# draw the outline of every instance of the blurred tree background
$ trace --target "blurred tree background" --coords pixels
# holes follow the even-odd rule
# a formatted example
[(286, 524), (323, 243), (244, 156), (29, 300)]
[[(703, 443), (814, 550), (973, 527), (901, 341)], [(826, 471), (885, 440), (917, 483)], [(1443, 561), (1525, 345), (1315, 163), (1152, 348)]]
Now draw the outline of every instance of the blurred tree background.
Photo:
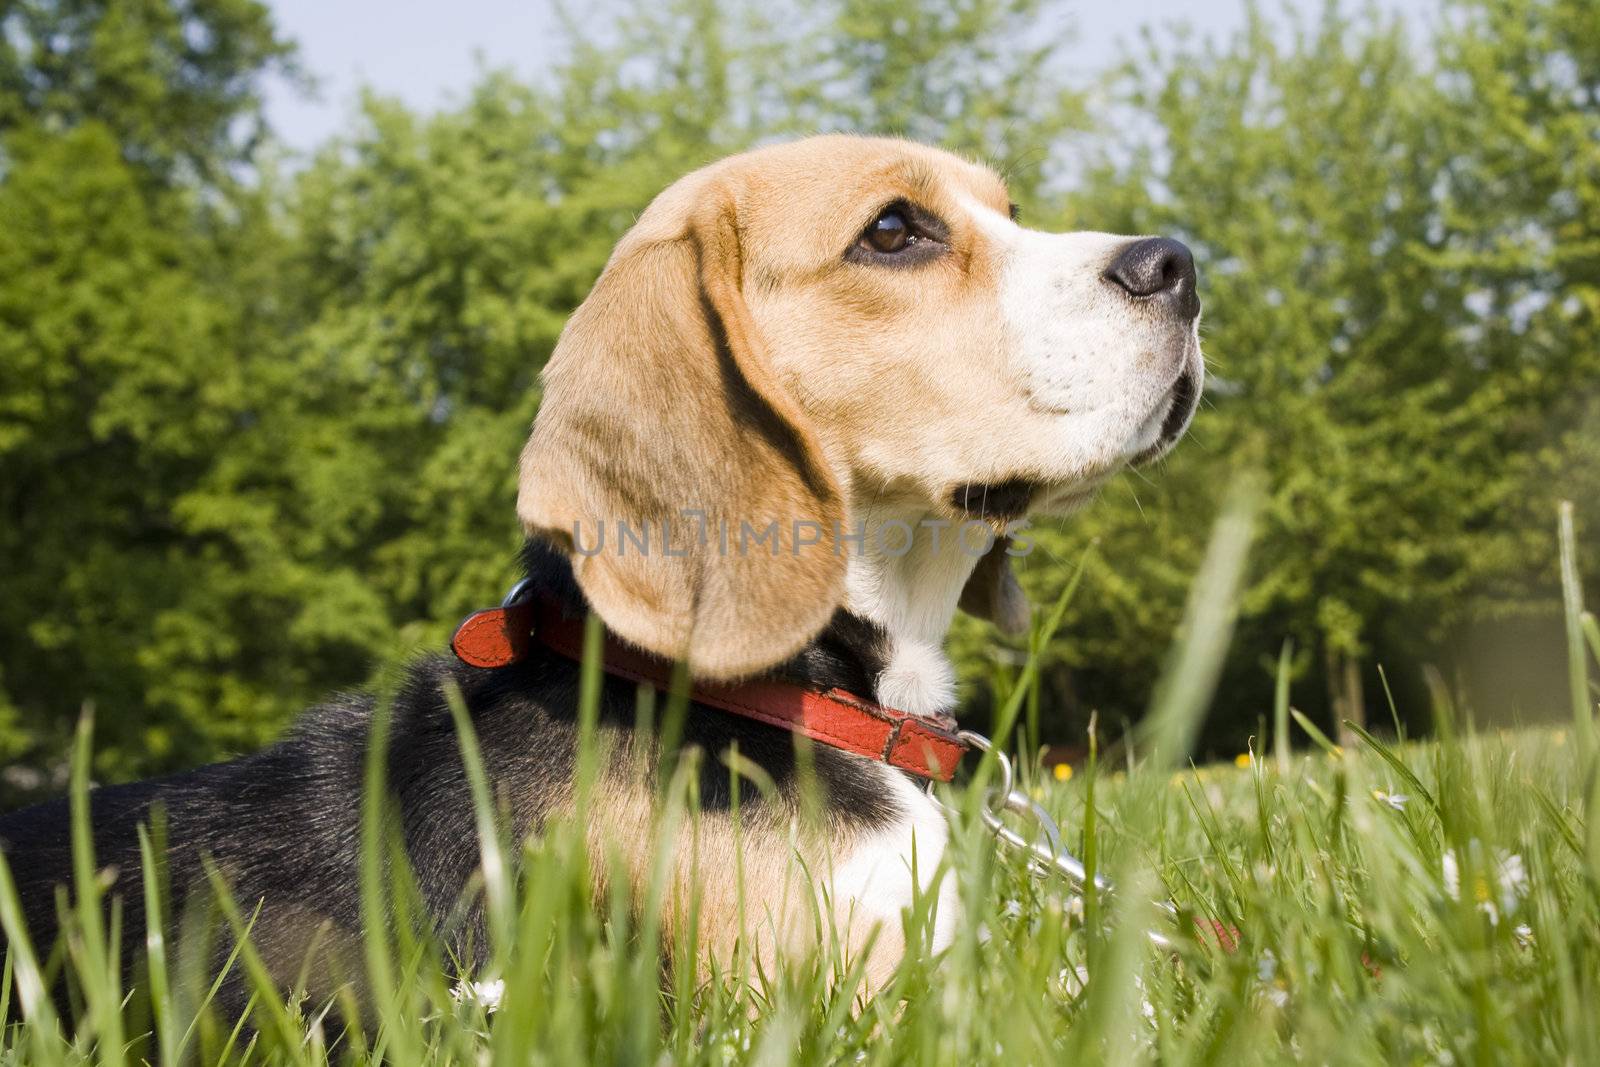
[[(1293, 639), (1296, 704), (1326, 722), (1362, 712), (1384, 719), (1376, 665), (1407, 698), (1431, 663), (1482, 713), (1539, 715), (1545, 691), (1504, 686), (1526, 664), (1559, 664), (1559, 642), (1541, 635), (1555, 608), (1554, 500), (1577, 500), (1588, 575), (1600, 567), (1600, 6), (1593, 0), (1446, 0), (1423, 34), (1369, 8), (1260, 16), (1222, 42), (1161, 30), (1115, 66), (1087, 73), (1064, 62), (1073, 9), (1067, 0), (682, 0), (615, 4), (568, 32), (560, 63), (535, 85), (490, 70), (461, 106), (426, 115), (373, 95), (350, 130), (292, 169), (261, 118), (263, 79), (296, 74), (294, 52), (258, 0), (6, 0), (0, 4), (0, 772), (0, 803), (50, 790), (83, 702), (97, 707), (100, 774), (128, 778), (250, 749), (277, 733), (301, 707), (421, 648), (439, 647), (459, 616), (496, 598), (514, 571), (513, 461), (538, 403), (537, 373), (617, 238), (658, 189), (697, 165), (754, 143), (828, 129), (903, 134), (987, 159), (1007, 175), (1030, 225), (1178, 235), (1199, 257), (1212, 388), (1191, 439), (1157, 472), (1124, 476), (1082, 517), (1043, 532), (1021, 575), (1036, 599), (1054, 596), (1091, 542), (1095, 559), (1045, 673), (1044, 736), (1079, 738), (1089, 711), (1131, 720), (1143, 709), (1224, 486), (1248, 470), (1265, 472), (1269, 494), (1242, 620), (1206, 743), (1231, 754), (1270, 706), (1272, 660)], [(978, 721), (1005, 645), (970, 619), (953, 636)]]

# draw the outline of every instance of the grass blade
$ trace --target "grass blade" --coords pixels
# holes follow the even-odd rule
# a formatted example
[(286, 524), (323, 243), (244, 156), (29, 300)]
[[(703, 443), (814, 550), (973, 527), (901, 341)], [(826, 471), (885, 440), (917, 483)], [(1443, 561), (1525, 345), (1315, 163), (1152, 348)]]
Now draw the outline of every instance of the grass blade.
[(1593, 700), (1589, 692), (1587, 659), (1583, 622), (1582, 590), (1578, 572), (1573, 503), (1563, 500), (1559, 506), (1559, 530), (1560, 564), (1567, 646), (1569, 682), (1575, 731), (1583, 773), (1590, 773), (1595, 751)]
[(1231, 493), (1214, 527), (1201, 568), (1191, 589), (1177, 641), (1168, 657), (1143, 730), (1153, 767), (1169, 771), (1187, 759), (1220, 675), (1223, 658), (1230, 642), (1237, 609), (1237, 599), (1253, 534), (1254, 517), (1261, 495), (1257, 481), (1248, 479)]
[(1289, 716), (1290, 678), (1293, 656), (1293, 639), (1286, 639), (1281, 647), (1275, 679), (1274, 704), (1274, 745), (1276, 769), (1280, 776), (1287, 776), (1290, 769), (1291, 749), (1289, 733)]
[(1297, 709), (1289, 708), (1290, 714), (1312, 741), (1330, 755), (1342, 755), (1343, 748), (1327, 737), (1310, 719)]
[(1432, 793), (1410, 769), (1398, 755), (1362, 727), (1346, 719), (1344, 725), (1359, 737), (1362, 741), (1382, 758), (1401, 778), (1410, 792), (1425, 799), (1431, 809), (1437, 813), (1439, 809), (1438, 802)]
[(138, 828), (146, 922), (146, 957), (150, 999), (161, 1063), (171, 1065), (178, 1064), (179, 1036), (166, 952), (165, 921), (160, 862), (147, 827), (141, 824)]
[(6, 937), (7, 963), (14, 973), (18, 999), (26, 1024), (27, 1034), (38, 1058), (42, 1061), (46, 1046), (51, 1043), (46, 1036), (58, 1033), (59, 1023), (22, 912), (19, 894), (4, 852), (0, 850), (0, 926)]
[(94, 857), (89, 777), (92, 751), (93, 709), (86, 705), (78, 723), (71, 761), (70, 788), (71, 847), (73, 872), (75, 937), (69, 932), (68, 943), (89, 1010), (89, 1021), (98, 1039), (103, 1063), (116, 1067), (124, 1062), (124, 1045), (120, 970), (106, 930), (102, 908), (103, 893)]
[(506, 863), (507, 852), (497, 817), (476, 734), (459, 687), (450, 680), (444, 688), (444, 695), (455, 725), (460, 752), (472, 799), (489, 917), (493, 952), (499, 954), (509, 951), (514, 939), (515, 916), (514, 881)]

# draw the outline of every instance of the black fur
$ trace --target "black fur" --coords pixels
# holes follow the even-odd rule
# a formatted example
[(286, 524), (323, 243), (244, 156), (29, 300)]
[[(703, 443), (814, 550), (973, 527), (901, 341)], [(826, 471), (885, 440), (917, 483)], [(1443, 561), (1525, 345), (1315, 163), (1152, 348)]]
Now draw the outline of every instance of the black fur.
[[(315, 927), (325, 924), (327, 944), (358, 946), (361, 926), (357, 872), (364, 765), (375, 700), (370, 694), (338, 697), (307, 712), (282, 741), (257, 754), (163, 778), (93, 789), (90, 796), (96, 864), (116, 871), (113, 893), (121, 897), (124, 967), (131, 972), (146, 933), (137, 828), (162, 811), (174, 914), (189, 900), (207, 900), (202, 858), (214, 860), (245, 912), (263, 901), (256, 938), (294, 967)], [(472, 805), (443, 683), (457, 684), (472, 718), (492, 787), (512, 811), (518, 835), (532, 831), (549, 813), (575, 771), (578, 665), (537, 645), (529, 659), (505, 668), (483, 671), (439, 655), (414, 662), (394, 698), (386, 773), (422, 898), (456, 958), (471, 965), (482, 943), (481, 904), (463, 896), (480, 858)], [(16, 879), (35, 948), (46, 954), (56, 939), (56, 887), (71, 882), (69, 802), (63, 797), (0, 817), (0, 846)], [(820, 691), (838, 686), (869, 697), (887, 656), (887, 640), (878, 627), (841, 611), (820, 636), (776, 673)], [(776, 801), (747, 790), (742, 804), (799, 805), (793, 742), (788, 732), (697, 705), (686, 719), (683, 742), (714, 756), (736, 741), (742, 755), (760, 765), (779, 786)], [(860, 757), (818, 746), (813, 761), (830, 817), (870, 828), (897, 814), (861, 769)], [(541, 594), (582, 609), (581, 597), (565, 560), (545, 546), (529, 543), (524, 563)], [(607, 677), (599, 711), (605, 725), (632, 731), (637, 695), (633, 683)], [(729, 804), (727, 770), (715, 758), (701, 761), (700, 802), (709, 809)], [(224, 1007), (242, 1007), (243, 985), (236, 979), (223, 992)]]
[(985, 484), (971, 483), (958, 486), (951, 491), (949, 498), (951, 506), (972, 518), (1004, 520), (1018, 519), (1026, 515), (1039, 488), (1037, 483), (1023, 478), (1013, 478), (1002, 482)]

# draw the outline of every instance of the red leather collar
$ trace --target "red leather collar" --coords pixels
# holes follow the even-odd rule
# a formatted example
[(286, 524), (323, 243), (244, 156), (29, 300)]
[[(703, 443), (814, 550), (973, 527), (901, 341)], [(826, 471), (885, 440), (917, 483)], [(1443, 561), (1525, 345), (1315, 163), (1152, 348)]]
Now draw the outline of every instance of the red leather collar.
[[(774, 680), (731, 684), (704, 682), (692, 687), (692, 701), (800, 734), (822, 744), (871, 758), (928, 779), (949, 781), (968, 746), (952, 731), (837, 688), (822, 693)], [(498, 608), (479, 611), (467, 617), (456, 630), (450, 646), (458, 658), (470, 666), (490, 669), (510, 665), (528, 656), (535, 640), (572, 661), (583, 660), (584, 621), (567, 617), (558, 607), (531, 596)], [(665, 691), (669, 687), (672, 663), (624, 644), (607, 632), (603, 648), (604, 672)]]

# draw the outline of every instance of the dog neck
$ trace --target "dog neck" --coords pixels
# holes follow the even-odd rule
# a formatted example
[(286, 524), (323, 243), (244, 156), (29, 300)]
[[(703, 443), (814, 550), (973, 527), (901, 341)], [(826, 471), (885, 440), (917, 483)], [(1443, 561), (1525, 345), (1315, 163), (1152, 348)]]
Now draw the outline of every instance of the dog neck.
[(980, 556), (961, 541), (959, 527), (923, 504), (870, 502), (858, 505), (853, 514), (858, 528), (867, 534), (860, 544), (851, 545), (846, 574), (846, 608), (853, 615), (874, 624), (884, 635), (884, 664), (873, 679), (877, 701), (921, 717), (942, 718), (955, 704), (955, 675), (942, 646), (965, 585)]
[[(954, 539), (957, 531), (926, 509), (877, 507), (862, 510), (868, 537), (859, 545), (851, 545), (846, 574), (846, 602), (822, 631), (788, 661), (773, 668), (774, 675), (818, 691), (838, 687), (912, 714), (949, 724), (955, 700), (954, 672), (941, 647), (964, 585), (978, 561)], [(581, 612), (586, 605), (564, 553), (539, 539), (529, 539), (523, 549), (524, 571), (542, 596)], [(905, 552), (904, 530), (895, 521), (906, 523), (914, 535)], [(887, 522), (891, 525), (881, 541), (874, 532)]]

